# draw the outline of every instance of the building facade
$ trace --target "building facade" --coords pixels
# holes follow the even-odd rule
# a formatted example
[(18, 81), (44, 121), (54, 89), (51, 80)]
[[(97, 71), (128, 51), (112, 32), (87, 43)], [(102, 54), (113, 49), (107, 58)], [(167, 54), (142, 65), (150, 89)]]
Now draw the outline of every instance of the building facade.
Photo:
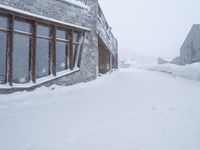
[(24, 90), (32, 90), (40, 86), (49, 86), (53, 84), (64, 85), (71, 85), (76, 83), (89, 81), (97, 78), (100, 73), (106, 73), (114, 68), (118, 68), (118, 46), (116, 38), (112, 34), (111, 29), (106, 20), (97, 0), (13, 0), (0, 0), (0, 93), (7, 93)]
[(184, 42), (182, 46), (181, 47), (180, 52), (180, 56), (179, 61), (181, 65), (191, 64), (192, 63), (196, 62), (200, 62), (200, 25), (196, 24), (191, 28), (191, 29)]

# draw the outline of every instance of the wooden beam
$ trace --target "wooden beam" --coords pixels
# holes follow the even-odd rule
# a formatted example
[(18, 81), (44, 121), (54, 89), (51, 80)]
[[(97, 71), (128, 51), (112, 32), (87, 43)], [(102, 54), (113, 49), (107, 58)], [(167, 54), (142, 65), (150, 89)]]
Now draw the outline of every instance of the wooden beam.
[(14, 17), (12, 14), (9, 18), (9, 25), (8, 40), (8, 82), (11, 87), (13, 84), (13, 39), (14, 33), (13, 35), (14, 21)]
[(80, 50), (78, 58), (78, 64), (77, 65), (80, 69), (81, 64), (82, 56), (84, 45), (85, 33), (81, 34), (82, 37), (83, 35), (83, 39), (80, 44), (82, 44), (80, 46)]
[(74, 66), (73, 59), (73, 30), (70, 30), (69, 35), (69, 66), (70, 70), (73, 70)]
[(51, 64), (52, 68), (52, 72), (53, 76), (56, 76), (56, 26), (53, 26), (53, 30), (52, 33), (53, 31), (52, 37), (53, 35), (52, 40), (52, 66)]
[(32, 26), (32, 42), (31, 57), (31, 72), (32, 80), (35, 84), (36, 82), (36, 47), (37, 41), (36, 43), (37, 38), (36, 40), (37, 28), (37, 23), (35, 20)]

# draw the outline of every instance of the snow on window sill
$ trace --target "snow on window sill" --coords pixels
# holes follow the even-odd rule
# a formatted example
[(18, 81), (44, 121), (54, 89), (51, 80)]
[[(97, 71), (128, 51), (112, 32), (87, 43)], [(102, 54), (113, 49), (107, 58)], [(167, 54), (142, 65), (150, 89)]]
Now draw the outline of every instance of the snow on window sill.
[(57, 73), (56, 77), (52, 75), (50, 75), (46, 77), (40, 78), (36, 80), (36, 83), (33, 83), (32, 81), (28, 83), (23, 84), (19, 84), (13, 83), (13, 84), (12, 88), (9, 84), (0, 84), (0, 89), (5, 89), (20, 88), (28, 88), (42, 84), (52, 80), (54, 80), (67, 75), (80, 71), (80, 70), (77, 66), (76, 69), (75, 67), (73, 71), (72, 69), (72, 71), (68, 69), (69, 70), (62, 71)]

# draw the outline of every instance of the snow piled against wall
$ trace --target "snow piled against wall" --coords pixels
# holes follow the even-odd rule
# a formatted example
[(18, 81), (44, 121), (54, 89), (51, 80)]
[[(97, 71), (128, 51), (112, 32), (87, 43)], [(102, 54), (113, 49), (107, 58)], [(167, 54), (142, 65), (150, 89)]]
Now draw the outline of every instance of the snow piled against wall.
[(196, 80), (200, 81), (200, 63), (192, 63), (194, 64), (190, 64), (183, 66), (182, 66), (171, 64), (155, 65), (153, 65), (146, 68), (150, 70), (164, 72), (172, 74), (174, 76), (178, 76), (189, 79)]

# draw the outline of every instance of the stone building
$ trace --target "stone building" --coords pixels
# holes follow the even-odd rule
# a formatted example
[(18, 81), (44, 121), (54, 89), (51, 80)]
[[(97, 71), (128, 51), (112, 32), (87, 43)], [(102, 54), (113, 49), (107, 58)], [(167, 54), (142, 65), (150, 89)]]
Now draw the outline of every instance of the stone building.
[(200, 62), (200, 26), (199, 24), (195, 24), (190, 31), (185, 40), (182, 46), (181, 47), (180, 52), (180, 56), (179, 61), (181, 65), (190, 64), (196, 62)]
[(106, 20), (97, 0), (0, 0), (0, 93), (7, 93), (24, 90), (31, 90), (40, 86), (49, 86), (53, 84), (64, 85), (69, 85), (81, 82), (85, 82), (95, 79), (101, 73), (105, 73), (113, 69), (118, 67), (118, 46), (116, 38), (112, 34), (111, 29)]

